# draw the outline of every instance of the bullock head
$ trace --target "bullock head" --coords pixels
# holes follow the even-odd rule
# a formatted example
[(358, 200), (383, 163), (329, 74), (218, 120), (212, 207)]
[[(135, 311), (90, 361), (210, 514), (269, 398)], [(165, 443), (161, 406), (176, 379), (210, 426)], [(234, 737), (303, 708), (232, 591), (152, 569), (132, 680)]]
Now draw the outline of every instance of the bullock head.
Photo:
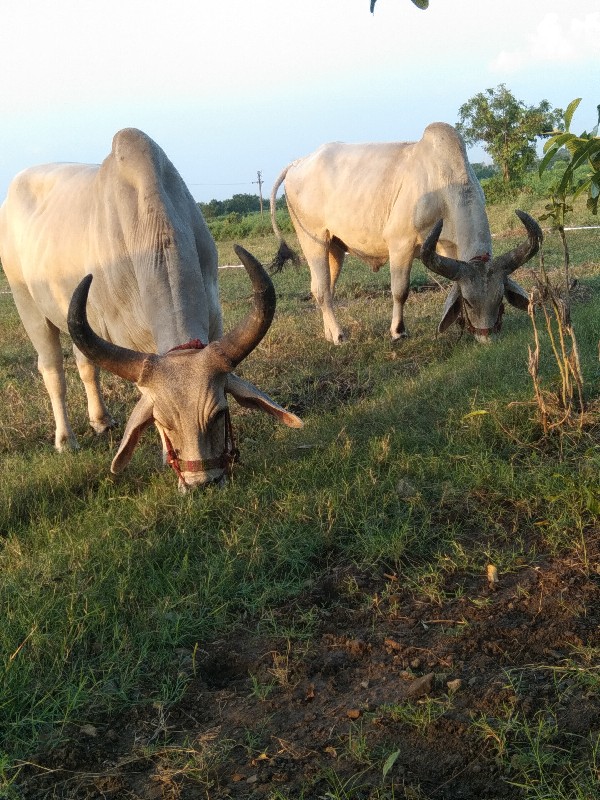
[(275, 294), (272, 282), (260, 263), (243, 248), (236, 246), (236, 251), (248, 273), (254, 288), (253, 311), (231, 331), (220, 339), (203, 346), (196, 342), (190, 342), (165, 354), (148, 354), (127, 349), (104, 340), (91, 329), (86, 316), (87, 297), (93, 276), (87, 275), (75, 290), (70, 303), (68, 318), (69, 333), (78, 349), (95, 364), (136, 384), (142, 395), (128, 420), (120, 446), (111, 466), (112, 473), (119, 473), (127, 466), (143, 431), (154, 422), (160, 434), (166, 459), (178, 474), (180, 491), (224, 479), (234, 454), (234, 447), (226, 395), (231, 393), (241, 405), (268, 413), (289, 427), (303, 427), (300, 419), (280, 406), (250, 383), (233, 374), (234, 368), (258, 345), (270, 326), (275, 310)]
[(434, 227), (421, 248), (421, 259), (427, 268), (455, 282), (447, 298), (438, 331), (443, 332), (455, 321), (461, 321), (480, 343), (491, 343), (492, 337), (500, 331), (503, 309), (503, 296), (512, 305), (522, 310), (527, 310), (529, 299), (526, 291), (508, 276), (537, 253), (543, 237), (541, 229), (536, 221), (523, 211), (517, 210), (517, 215), (527, 230), (528, 239), (514, 249), (493, 259), (482, 257), (467, 262), (444, 257), (436, 253), (436, 247), (443, 225), (441, 219)]

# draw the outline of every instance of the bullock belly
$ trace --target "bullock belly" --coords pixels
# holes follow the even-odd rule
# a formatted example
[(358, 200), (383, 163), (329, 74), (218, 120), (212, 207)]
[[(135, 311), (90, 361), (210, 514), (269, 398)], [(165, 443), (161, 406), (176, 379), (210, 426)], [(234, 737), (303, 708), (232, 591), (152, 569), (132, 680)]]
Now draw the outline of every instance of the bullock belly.
[(373, 255), (356, 248), (347, 248), (347, 252), (364, 262), (370, 267), (372, 271), (377, 272), (388, 260), (388, 253)]

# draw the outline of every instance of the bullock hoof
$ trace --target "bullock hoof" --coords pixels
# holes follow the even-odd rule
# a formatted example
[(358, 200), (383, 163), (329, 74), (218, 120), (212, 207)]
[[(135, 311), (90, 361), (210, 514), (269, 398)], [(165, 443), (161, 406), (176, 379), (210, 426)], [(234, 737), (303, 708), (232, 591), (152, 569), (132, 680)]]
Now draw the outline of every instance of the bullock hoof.
[(79, 444), (74, 436), (70, 436), (69, 438), (58, 441), (55, 442), (55, 448), (58, 453), (66, 453), (75, 451), (79, 450)]
[(392, 343), (395, 343), (408, 338), (409, 336), (408, 332), (405, 330), (398, 333), (392, 333), (391, 336)]
[(111, 417), (106, 417), (100, 420), (90, 420), (90, 425), (96, 434), (96, 435), (100, 435), (111, 429), (117, 427), (117, 422)]
[(342, 330), (334, 332), (326, 331), (325, 334), (325, 338), (329, 341), (336, 345), (339, 345), (347, 341), (348, 337)]

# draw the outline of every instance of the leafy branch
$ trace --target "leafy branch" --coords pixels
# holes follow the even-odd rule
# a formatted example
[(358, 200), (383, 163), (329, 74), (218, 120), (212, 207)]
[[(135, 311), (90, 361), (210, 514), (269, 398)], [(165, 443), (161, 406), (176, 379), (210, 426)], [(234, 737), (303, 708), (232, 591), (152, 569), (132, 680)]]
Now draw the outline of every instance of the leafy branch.
[[(429, 5), (429, 0), (412, 0), (413, 4), (419, 8), (423, 10), (427, 9)], [(370, 9), (371, 13), (374, 13), (375, 3), (376, 5), (377, 0), (370, 0)]]
[(577, 98), (570, 103), (564, 115), (565, 130), (554, 130), (544, 146), (544, 156), (539, 165), (540, 176), (547, 169), (563, 146), (568, 151), (570, 158), (564, 173), (553, 193), (553, 202), (548, 209), (550, 213), (545, 216), (554, 218), (558, 225), (564, 225), (564, 214), (571, 209), (566, 207), (566, 197), (571, 195), (574, 199), (584, 192), (588, 192), (587, 206), (593, 214), (597, 214), (600, 194), (600, 139), (598, 132), (600, 121), (600, 104), (598, 108), (598, 121), (590, 133), (584, 132), (578, 136), (570, 132), (570, 127), (573, 115), (582, 98)]

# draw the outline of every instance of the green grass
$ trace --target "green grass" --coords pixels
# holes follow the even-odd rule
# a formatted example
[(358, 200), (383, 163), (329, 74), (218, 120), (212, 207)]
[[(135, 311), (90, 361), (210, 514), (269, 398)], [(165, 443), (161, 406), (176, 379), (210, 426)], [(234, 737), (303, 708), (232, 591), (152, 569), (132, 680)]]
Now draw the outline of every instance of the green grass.
[[(234, 409), (233, 416), (243, 460), (227, 487), (181, 497), (172, 472), (160, 468), (158, 436), (149, 429), (124, 476), (114, 479), (108, 471), (120, 434), (101, 440), (87, 432), (83, 394), (66, 338), (70, 407), (82, 450), (59, 456), (53, 452), (53, 420), (32, 350), (8, 294), (0, 294), (0, 612), (0, 797), (14, 776), (9, 765), (32, 755), (42, 740), (59, 737), (64, 726), (138, 703), (171, 703), (181, 697), (187, 683), (175, 656), (178, 648), (195, 648), (246, 620), (269, 630), (281, 605), (313, 585), (330, 565), (401, 569), (417, 590), (436, 597), (449, 570), (479, 569), (491, 559), (506, 572), (534, 559), (539, 549), (556, 554), (575, 546), (581, 534), (597, 520), (600, 453), (588, 434), (574, 432), (559, 442), (541, 442), (526, 363), (531, 327), (526, 315), (509, 309), (499, 345), (484, 349), (454, 330), (441, 337), (434, 336), (444, 299), (440, 291), (411, 294), (406, 317), (412, 336), (398, 347), (387, 341), (391, 309), (388, 268), (376, 274), (350, 258), (340, 278), (337, 314), (352, 338), (338, 349), (323, 340), (321, 316), (309, 299), (309, 270), (290, 268), (274, 278), (279, 304), (274, 324), (260, 346), (238, 370), (305, 420), (301, 432), (277, 426), (271, 418)], [(589, 399), (599, 396), (598, 327), (600, 280), (596, 231), (573, 234), (571, 257), (586, 297), (572, 308)], [(520, 730), (511, 747), (523, 764), (518, 776), (521, 783), (551, 767), (530, 760), (544, 731), (516, 718), (485, 723), (499, 739), (508, 724)], [(251, 292), (244, 270), (222, 270), (220, 277), (226, 329), (246, 313)], [(122, 422), (135, 402), (135, 391), (112, 376), (103, 376), (108, 405)], [(267, 263), (275, 251), (275, 241), (268, 238), (243, 243)], [(557, 236), (547, 236), (546, 266), (559, 269), (562, 259)], [(311, 635), (311, 620), (305, 616), (284, 633), (299, 638)], [(221, 243), (220, 263), (237, 263), (230, 243)], [(416, 265), (412, 285), (424, 284), (427, 275)], [(496, 242), (502, 251), (517, 240), (504, 236)], [(590, 769), (592, 755), (568, 769)], [(526, 269), (515, 275), (528, 288), (532, 285)], [(552, 767), (556, 788), (566, 773)], [(552, 375), (549, 359), (542, 366)]]

